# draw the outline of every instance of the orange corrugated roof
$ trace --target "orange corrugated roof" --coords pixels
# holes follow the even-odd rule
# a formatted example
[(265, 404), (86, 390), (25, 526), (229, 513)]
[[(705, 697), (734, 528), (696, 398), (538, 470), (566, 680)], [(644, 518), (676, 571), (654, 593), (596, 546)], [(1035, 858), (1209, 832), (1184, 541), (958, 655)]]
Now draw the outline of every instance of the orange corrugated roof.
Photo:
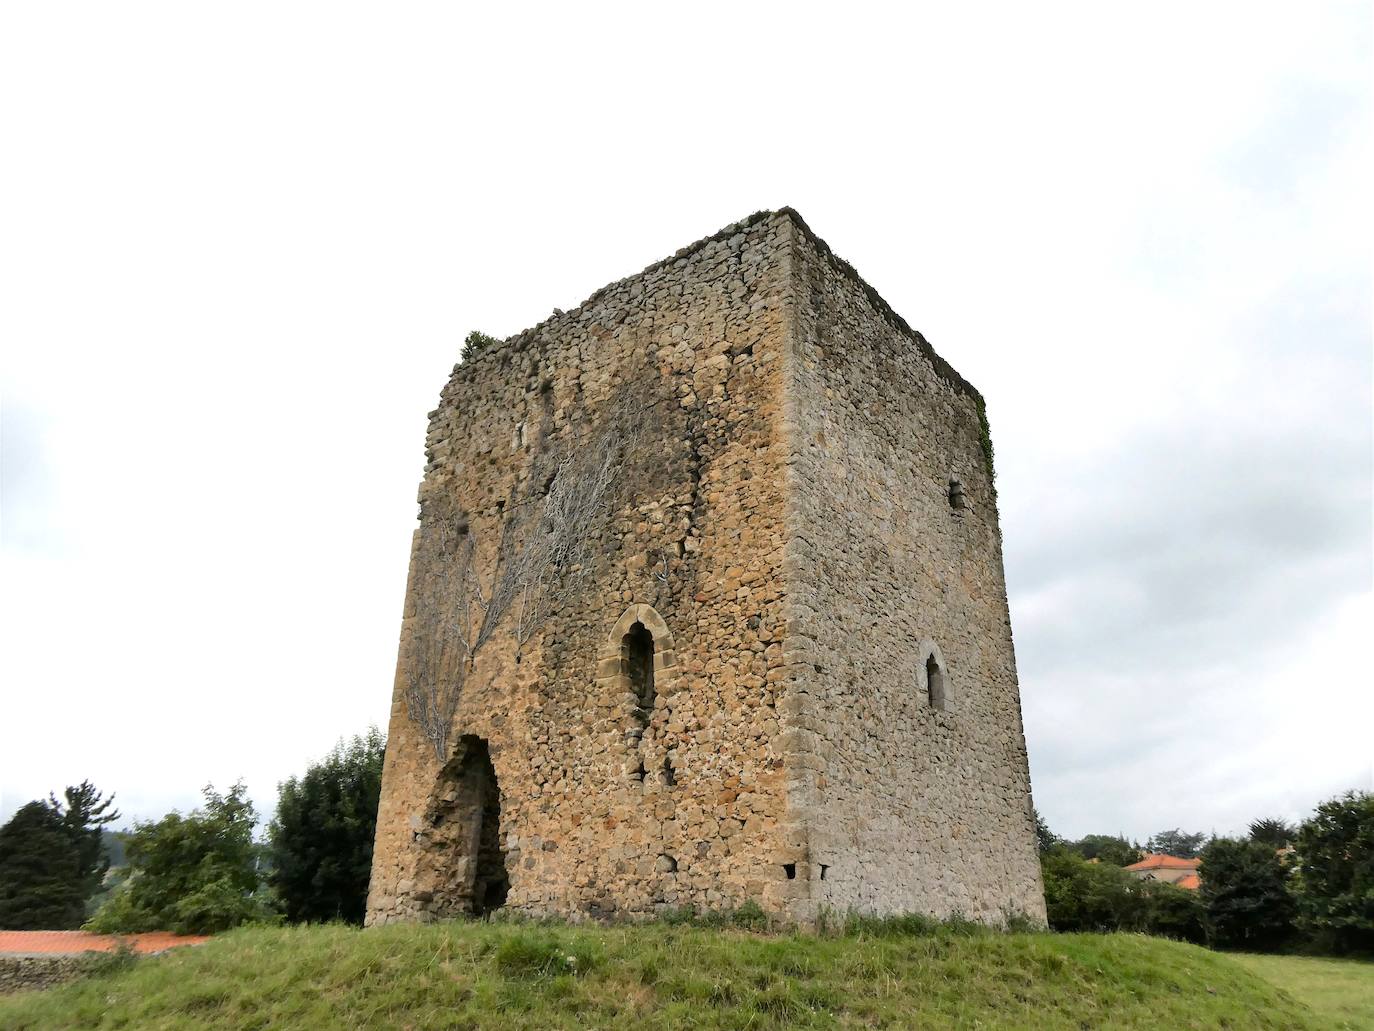
[(1144, 871), (1162, 869), (1170, 869), (1197, 870), (1201, 861), (1197, 859), (1186, 859), (1165, 854), (1149, 854), (1142, 860), (1124, 868), (1129, 871)]
[(1200, 876), (1195, 872), (1186, 875), (1175, 882), (1175, 886), (1181, 888), (1191, 890), (1199, 890), (1201, 885)]
[(199, 944), (209, 939), (205, 936), (180, 936), (165, 932), (153, 932), (123, 935), (102, 935), (81, 931), (0, 931), (0, 954), (77, 954), (87, 951), (109, 952), (124, 940), (138, 953), (152, 953), (179, 946)]

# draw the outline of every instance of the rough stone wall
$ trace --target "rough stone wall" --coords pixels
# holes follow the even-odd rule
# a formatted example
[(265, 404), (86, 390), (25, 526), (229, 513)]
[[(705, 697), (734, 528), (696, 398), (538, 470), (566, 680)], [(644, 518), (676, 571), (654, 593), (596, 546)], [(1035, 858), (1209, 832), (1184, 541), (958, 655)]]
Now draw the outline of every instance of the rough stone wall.
[[(486, 741), (498, 784), (509, 909), (570, 917), (650, 914), (670, 906), (729, 907), (752, 899), (782, 909), (790, 888), (779, 861), (785, 835), (785, 789), (777, 707), (783, 683), (783, 444), (779, 435), (781, 394), (786, 215), (764, 215), (728, 229), (457, 366), (431, 419), (394, 692), (367, 921), (429, 920), (455, 913), (465, 895), (446, 852), (454, 838), (442, 825), (460, 805), (432, 750), (407, 715), (404, 693), (425, 614), (452, 618), (442, 579), (452, 555), (436, 528), (461, 523), (473, 537), (482, 568), (491, 568), (503, 522), (524, 505), (538, 504), (553, 459), (586, 438), (628, 392), (646, 412), (640, 457), (623, 473), (612, 516), (595, 533), (582, 587), (546, 618), (540, 631), (519, 650), (507, 620), (480, 652), (458, 708), (452, 741), (469, 734)], [(619, 642), (636, 621), (654, 633), (655, 705), (640, 713)], [(457, 656), (442, 655), (435, 676), (451, 676)]]
[[(994, 923), (1014, 912), (1044, 921), (1044, 903), (1030, 807), (1029, 778), (989, 456), (985, 454), (981, 397), (797, 221), (790, 294), (786, 431), (789, 440), (787, 581), (789, 609), (788, 667), (795, 694), (788, 703), (794, 757), (790, 796), (794, 819), (804, 824), (807, 861), (800, 870), (811, 910), (954, 914)], [(944, 710), (930, 701), (926, 666), (943, 682)]]
[(108, 959), (98, 952), (72, 955), (14, 955), (0, 956), (0, 995), (25, 990), (45, 989), (71, 981), (100, 968)]

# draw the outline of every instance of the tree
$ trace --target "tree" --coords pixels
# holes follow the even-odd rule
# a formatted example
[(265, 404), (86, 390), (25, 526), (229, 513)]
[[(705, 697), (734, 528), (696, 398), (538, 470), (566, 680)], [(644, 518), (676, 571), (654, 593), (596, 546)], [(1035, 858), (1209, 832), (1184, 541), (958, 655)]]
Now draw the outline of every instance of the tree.
[(1140, 860), (1141, 852), (1139, 847), (1121, 836), (1090, 834), (1069, 846), (1085, 859), (1097, 859), (1101, 862), (1120, 867), (1130, 865)]
[(1061, 843), (1061, 839), (1051, 831), (1047, 823), (1037, 809), (1033, 809), (1033, 816), (1038, 848), (1041, 854), (1046, 853)]
[(1092, 863), (1066, 848), (1056, 848), (1042, 855), (1042, 869), (1049, 926), (1055, 931), (1086, 931), (1145, 930), (1149, 907), (1145, 884), (1117, 866), (1102, 862)]
[(1150, 934), (1201, 944), (1206, 943), (1208, 936), (1207, 910), (1199, 892), (1178, 887), (1167, 882), (1145, 881), (1144, 885), (1147, 898), (1146, 928)]
[(1374, 793), (1350, 792), (1319, 805), (1313, 816), (1303, 823), (1296, 834), (1297, 870), (1296, 882), (1301, 926), (1321, 945), (1335, 951), (1374, 951)]
[(71, 929), (79, 926), (85, 915), (85, 903), (99, 888), (108, 865), (102, 839), (104, 826), (120, 817), (118, 811), (109, 811), (114, 799), (102, 800), (101, 793), (87, 780), (78, 786), (65, 788), (63, 801), (50, 794), (48, 802), (34, 801), (21, 808), (0, 832), (0, 926), (15, 928)]
[(98, 890), (109, 865), (103, 839), (103, 828), (120, 817), (118, 810), (111, 811), (115, 796), (103, 800), (100, 792), (86, 779), (79, 786), (65, 788), (63, 801), (50, 794), (49, 806), (58, 816), (75, 852), (79, 884), (83, 899), (90, 897)]
[(310, 764), (302, 778), (293, 777), (280, 785), (277, 812), (269, 831), (274, 869), (270, 878), (290, 922), (340, 920), (361, 924), (365, 911), (386, 738), (373, 726), (365, 736), (339, 743), (322, 761)]
[(1145, 846), (1149, 852), (1166, 854), (1182, 858), (1194, 858), (1199, 855), (1208, 836), (1202, 833), (1188, 833), (1175, 829), (1160, 832), (1151, 837)]
[(1267, 818), (1255, 820), (1249, 824), (1249, 840), (1268, 845), (1276, 849), (1284, 848), (1291, 843), (1296, 833), (1295, 829), (1281, 818)]
[(1288, 872), (1272, 847), (1254, 841), (1216, 838), (1203, 850), (1200, 871), (1202, 883), (1201, 892), (1214, 942), (1222, 947), (1264, 951), (1282, 946), (1292, 935), (1295, 906), (1288, 884)]
[(89, 930), (111, 933), (169, 930), (179, 933), (213, 933), (251, 921), (272, 919), (275, 913), (259, 876), (258, 851), (251, 836), (257, 819), (243, 783), (236, 783), (225, 796), (208, 786), (203, 790), (205, 805), (184, 817), (175, 811), (155, 822), (137, 823), (125, 841), (130, 870), (129, 877), (86, 925)]
[(1200, 943), (1206, 939), (1205, 909), (1196, 893), (1164, 883), (1140, 879), (1114, 865), (1103, 862), (1089, 862), (1067, 847), (1059, 846), (1042, 853), (1041, 860), (1049, 926), (1056, 931), (1073, 932), (1119, 931), (1142, 932)]
[(59, 813), (43, 801), (32, 801), (21, 807), (0, 830), (0, 929), (42, 929), (63, 930), (78, 927), (84, 916), (84, 899), (78, 857)]

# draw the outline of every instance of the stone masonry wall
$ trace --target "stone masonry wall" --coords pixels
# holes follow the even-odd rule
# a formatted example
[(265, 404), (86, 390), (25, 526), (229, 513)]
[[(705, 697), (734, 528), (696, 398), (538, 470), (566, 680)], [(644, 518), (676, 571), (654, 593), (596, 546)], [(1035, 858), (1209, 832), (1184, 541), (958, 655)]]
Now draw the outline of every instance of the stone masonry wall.
[[(455, 756), (477, 747), (498, 780), (503, 870), (506, 906), (525, 913), (584, 917), (645, 916), (677, 905), (719, 910), (752, 901), (805, 923), (822, 910), (954, 914), (995, 922), (1013, 911), (1044, 919), (996, 510), (977, 395), (787, 208), (738, 223), (457, 366), (431, 419), (397, 668), (367, 919), (371, 923), (452, 916), (475, 898), (476, 836), (454, 822), (495, 805), (465, 795)], [(445, 579), (454, 564), (453, 525), (475, 542), (482, 569), (494, 566), (503, 525), (542, 498), (558, 460), (612, 422), (628, 396), (643, 414), (643, 437), (591, 542), (581, 585), (520, 648), (507, 619), (480, 652), (455, 718), (447, 763), (441, 764), (407, 715), (404, 693), (427, 625), (456, 617)], [(651, 664), (655, 705), (645, 713), (636, 686)], [(449, 650), (426, 675), (452, 677), (457, 656)], [(652, 635), (652, 661), (635, 649), (639, 626)]]
[(0, 955), (0, 995), (27, 990), (45, 989), (66, 983), (100, 968), (107, 958), (98, 952), (81, 954), (33, 955)]
[[(782, 365), (785, 216), (760, 216), (724, 231), (457, 365), (431, 421), (394, 691), (367, 922), (443, 918), (464, 892), (445, 888), (454, 871), (442, 822), (455, 809), (452, 782), (407, 715), (404, 693), (420, 627), (436, 606), (451, 619), (443, 578), (452, 553), (435, 528), (460, 524), (474, 537), (483, 569), (490, 569), (503, 522), (522, 505), (538, 503), (553, 461), (605, 421), (615, 400), (631, 396), (645, 413), (641, 454), (622, 475), (614, 511), (596, 533), (583, 585), (519, 652), (508, 620), (484, 646), (464, 689), (451, 740), (470, 734), (487, 741), (499, 789), (509, 909), (575, 918), (649, 914), (676, 905), (720, 909), (753, 900), (781, 909), (791, 888), (778, 859), (785, 846), (785, 788), (777, 708), (783, 683), (783, 444), (779, 435)], [(654, 633), (656, 704), (647, 719), (639, 719), (618, 642), (636, 621)], [(451, 675), (457, 657), (448, 653), (436, 675)]]
[[(954, 914), (994, 923), (1014, 912), (1044, 921), (1044, 903), (1030, 807), (1029, 778), (1004, 580), (995, 496), (980, 418), (981, 397), (797, 221), (791, 273), (786, 429), (788, 438), (788, 671), (796, 692), (788, 707), (795, 756), (790, 798), (794, 816), (805, 825), (807, 862), (802, 870), (812, 910)], [(926, 665), (943, 687), (944, 709), (931, 702)]]

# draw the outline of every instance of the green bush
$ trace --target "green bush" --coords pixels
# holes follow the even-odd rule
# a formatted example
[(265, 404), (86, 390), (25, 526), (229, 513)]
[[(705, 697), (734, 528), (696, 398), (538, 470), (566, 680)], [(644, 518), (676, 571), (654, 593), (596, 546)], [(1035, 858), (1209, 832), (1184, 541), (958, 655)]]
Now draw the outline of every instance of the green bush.
[(256, 818), (242, 782), (222, 796), (209, 787), (204, 788), (205, 806), (184, 817), (174, 811), (157, 822), (138, 823), (127, 839), (130, 876), (84, 926), (99, 933), (132, 933), (160, 930), (186, 934), (212, 934), (244, 923), (275, 920), (275, 909), (258, 875), (258, 851), (251, 837)]
[(1089, 862), (1066, 848), (1058, 848), (1042, 855), (1042, 864), (1048, 921), (1051, 928), (1057, 931), (1078, 931), (1145, 930), (1148, 924), (1150, 901), (1145, 883), (1116, 866), (1105, 862)]
[(487, 349), (501, 343), (498, 339), (482, 332), (474, 329), (467, 336), (464, 341), (461, 352), (460, 360), (465, 361)]
[(1056, 931), (1125, 931), (1145, 933), (1198, 943), (1207, 940), (1206, 912), (1198, 893), (1165, 883), (1139, 879), (1121, 868), (1106, 862), (1089, 862), (1067, 848), (1058, 848), (1041, 856), (1049, 926)]
[(658, 920), (664, 924), (711, 928), (735, 928), (760, 932), (773, 929), (775, 921), (753, 899), (734, 909), (712, 910), (698, 910), (693, 904), (663, 911)]
[(1199, 892), (1185, 889), (1163, 882), (1144, 882), (1147, 905), (1144, 931), (1156, 935), (1201, 944), (1208, 940), (1208, 929), (1206, 909)]

